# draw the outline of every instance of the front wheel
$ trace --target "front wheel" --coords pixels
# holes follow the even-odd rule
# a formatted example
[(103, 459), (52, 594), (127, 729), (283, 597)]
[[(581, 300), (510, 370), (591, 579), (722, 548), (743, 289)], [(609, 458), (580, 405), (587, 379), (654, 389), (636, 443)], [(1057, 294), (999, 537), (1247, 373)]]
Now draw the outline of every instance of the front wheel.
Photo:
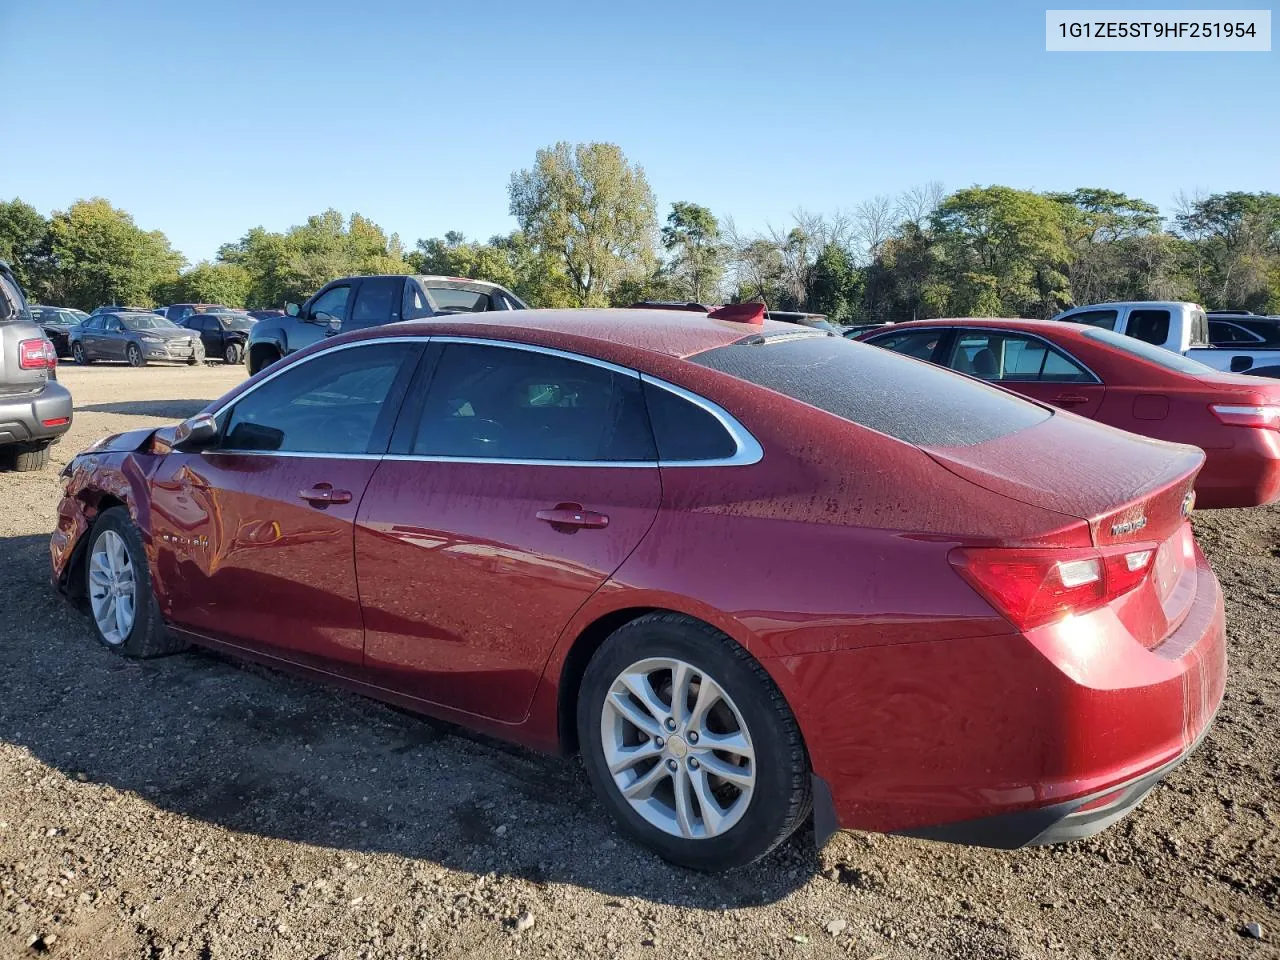
[(729, 870), (760, 859), (788, 838), (808, 814), (811, 805), (809, 764), (797, 722), (770, 676), (739, 644), (706, 624), (677, 614), (650, 614), (625, 625), (607, 639), (587, 666), (578, 703), (577, 724), (584, 765), (596, 791), (625, 832), (672, 862), (702, 870)]
[(129, 344), (126, 350), (126, 359), (129, 365), (133, 367), (139, 367), (145, 365), (145, 359), (139, 347), (134, 344)]
[(92, 529), (84, 563), (85, 591), (98, 640), (109, 649), (129, 657), (144, 658), (175, 652), (184, 648), (185, 644), (167, 633), (154, 593), (141, 536), (125, 507), (115, 507), (102, 512)]
[(238, 364), (241, 359), (241, 348), (239, 344), (235, 343), (229, 343), (224, 347), (223, 356), (224, 363), (230, 365)]
[(75, 363), (79, 365), (86, 365), (91, 362), (88, 358), (83, 345), (79, 342), (72, 343), (72, 357)]

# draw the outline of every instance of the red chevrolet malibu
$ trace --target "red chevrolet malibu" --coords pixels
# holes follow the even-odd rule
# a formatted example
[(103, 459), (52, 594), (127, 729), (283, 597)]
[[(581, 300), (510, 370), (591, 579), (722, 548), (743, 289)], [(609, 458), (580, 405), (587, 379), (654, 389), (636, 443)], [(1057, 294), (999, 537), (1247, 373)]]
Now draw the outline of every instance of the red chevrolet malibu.
[(1081, 324), (1019, 319), (968, 319), (914, 321), (879, 329), (858, 339), (976, 376), (1026, 396), (1144, 436), (1198, 446), (1208, 455), (1196, 482), (1197, 506), (1208, 508), (1258, 506), (1280, 500), (1280, 380), (1224, 373), (1168, 350), (1108, 330)]
[(719, 870), (761, 858), (812, 814), (819, 840), (844, 827), (1007, 848), (1088, 836), (1127, 813), (1203, 736), (1222, 697), (1225, 665), (1222, 595), (1186, 521), (1201, 451), (1132, 436), (895, 353), (735, 310), (719, 316), (635, 311), (523, 311), (396, 324), (324, 341), (267, 369), (178, 427), (124, 433), (96, 443), (69, 464), (51, 548), (55, 583), (87, 608), (100, 642), (127, 656), (151, 656), (199, 643), (345, 685), (372, 696), (548, 751), (579, 752), (602, 802), (628, 833), (678, 863)]

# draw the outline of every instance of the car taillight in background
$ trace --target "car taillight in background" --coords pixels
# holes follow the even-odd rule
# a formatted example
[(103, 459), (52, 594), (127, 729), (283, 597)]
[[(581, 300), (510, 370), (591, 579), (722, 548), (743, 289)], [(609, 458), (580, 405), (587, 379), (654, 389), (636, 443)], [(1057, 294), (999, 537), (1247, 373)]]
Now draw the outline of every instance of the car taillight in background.
[(951, 551), (949, 559), (956, 571), (1016, 626), (1023, 630), (1102, 607), (1140, 585), (1150, 572), (1156, 551), (1156, 544), (1142, 543), (1101, 549), (1087, 548), (1062, 549), (980, 548), (957, 548)]
[(31, 339), (19, 342), (19, 365), (21, 369), (52, 369), (56, 367), (57, 359), (57, 353), (52, 343), (46, 339)]
[(1249, 405), (1211, 404), (1210, 409), (1223, 424), (1261, 428), (1280, 429), (1280, 406), (1266, 405)]

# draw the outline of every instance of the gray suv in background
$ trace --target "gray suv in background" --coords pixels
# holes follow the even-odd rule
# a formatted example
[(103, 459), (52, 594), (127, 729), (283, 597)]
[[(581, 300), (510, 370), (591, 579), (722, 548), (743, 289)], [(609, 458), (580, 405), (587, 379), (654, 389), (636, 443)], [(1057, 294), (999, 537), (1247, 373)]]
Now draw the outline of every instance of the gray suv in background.
[(249, 336), (245, 358), (249, 373), (253, 374), (289, 354), (337, 333), (406, 320), (451, 314), (526, 309), (527, 305), (505, 288), (491, 283), (463, 278), (421, 275), (383, 275), (342, 278), (328, 283), (300, 306), (293, 303), (286, 304), (286, 316), (265, 318), (254, 324)]
[(50, 461), (49, 448), (71, 427), (72, 401), (70, 393), (56, 381), (56, 350), (33, 319), (21, 289), (7, 263), (0, 261), (0, 464), (21, 471), (41, 469)]

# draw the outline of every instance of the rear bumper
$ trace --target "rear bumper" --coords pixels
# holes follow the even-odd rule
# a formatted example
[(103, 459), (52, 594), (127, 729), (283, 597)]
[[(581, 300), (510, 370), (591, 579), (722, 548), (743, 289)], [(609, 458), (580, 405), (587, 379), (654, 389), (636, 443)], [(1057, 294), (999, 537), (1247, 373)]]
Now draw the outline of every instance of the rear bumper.
[(1058, 842), (1092, 834), (1125, 815), (1205, 734), (1220, 703), (1225, 683), (1225, 627), (1221, 589), (1197, 550), (1194, 598), (1182, 624), (1152, 650), (1137, 641), (1111, 610), (1104, 610), (1027, 634), (906, 643), (765, 661), (799, 719), (816, 776), (827, 788), (814, 794), (827, 808), (819, 819), (833, 827), (893, 833), (999, 847)]
[(1182, 754), (1158, 768), (1124, 783), (1073, 800), (1038, 808), (936, 826), (898, 831), (901, 835), (965, 845), (1006, 849), (1057, 844), (1088, 838), (1106, 829), (1133, 811), (1161, 780), (1186, 759), (1208, 732), (1207, 726), (1195, 743)]
[[(71, 395), (66, 388), (54, 381), (50, 381), (40, 392), (18, 398), (0, 398), (0, 445), (45, 442), (55, 440), (69, 430), (73, 406)], [(54, 425), (46, 425), (46, 421), (54, 421)]]
[(1280, 435), (1277, 431), (1242, 427), (1231, 428), (1237, 444), (1230, 449), (1207, 450), (1205, 464), (1196, 481), (1197, 508), (1252, 507), (1280, 501)]

